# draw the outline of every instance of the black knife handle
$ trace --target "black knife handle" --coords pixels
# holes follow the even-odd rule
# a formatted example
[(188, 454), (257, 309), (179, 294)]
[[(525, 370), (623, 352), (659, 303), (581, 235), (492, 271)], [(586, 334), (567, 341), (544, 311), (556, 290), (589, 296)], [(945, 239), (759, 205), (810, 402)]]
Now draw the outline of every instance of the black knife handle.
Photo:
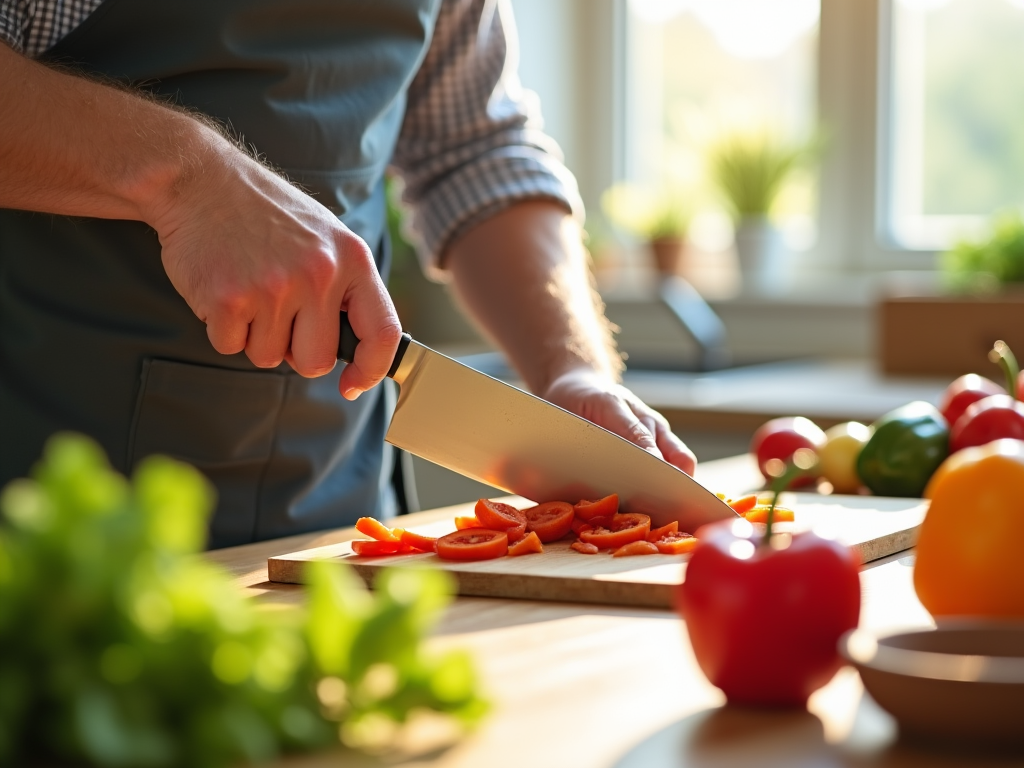
[[(338, 359), (349, 364), (354, 358), (356, 348), (360, 341), (353, 330), (347, 316), (347, 312), (340, 311), (340, 332), (338, 352)], [(403, 333), (400, 340), (393, 362), (386, 376), (393, 378), (399, 367), (406, 351), (412, 340), (408, 333)]]

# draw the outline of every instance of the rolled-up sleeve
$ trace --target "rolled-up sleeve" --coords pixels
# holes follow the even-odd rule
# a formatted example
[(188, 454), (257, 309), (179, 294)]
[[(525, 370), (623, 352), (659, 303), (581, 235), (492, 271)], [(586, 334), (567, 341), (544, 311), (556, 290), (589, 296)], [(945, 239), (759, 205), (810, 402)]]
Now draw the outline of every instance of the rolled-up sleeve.
[(548, 198), (561, 204), (582, 222), (583, 209), (575, 179), (563, 164), (559, 146), (543, 132), (537, 95), (522, 88), (517, 75), (518, 47), (510, 5), (504, 0), (443, 0), (431, 46), (409, 90), (406, 115), (392, 163), (405, 182), (403, 199), (412, 211), (411, 225), (427, 275), (441, 277), (441, 257), (447, 245), (467, 228), (519, 200)]

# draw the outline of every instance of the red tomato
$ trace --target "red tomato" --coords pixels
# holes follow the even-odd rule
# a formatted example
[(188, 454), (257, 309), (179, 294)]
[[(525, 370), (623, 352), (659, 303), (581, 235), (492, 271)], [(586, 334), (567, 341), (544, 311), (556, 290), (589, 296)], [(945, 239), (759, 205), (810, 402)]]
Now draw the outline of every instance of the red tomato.
[(834, 541), (823, 539), (813, 533), (779, 534), (773, 546), (765, 546), (747, 521), (729, 521), (706, 526), (697, 532), (700, 539), (691, 556), (683, 582), (677, 593), (677, 606), (686, 623), (694, 653), (703, 672), (734, 704), (803, 706), (811, 693), (827, 683), (842, 664), (835, 645), (841, 635), (858, 624), (861, 595), (856, 552)]
[(508, 556), (519, 556), (534, 553), (544, 553), (542, 542), (535, 530), (531, 531), (528, 535), (508, 548)]
[(599, 550), (597, 546), (578, 540), (572, 543), (571, 548), (583, 554), (597, 554)]
[(462, 561), (469, 561), (493, 559), (505, 556), (508, 552), (508, 537), (505, 531), (499, 531), (479, 528), (453, 532), (437, 539), (437, 555), (444, 559)]
[(437, 539), (421, 535), (407, 530), (403, 530), (400, 535), (400, 539), (401, 543), (413, 549), (423, 552), (435, 552)]
[[(770, 482), (773, 479), (766, 469), (767, 463), (774, 458), (788, 462), (799, 448), (806, 448), (817, 451), (826, 441), (825, 433), (811, 421), (803, 417), (783, 417), (768, 421), (755, 432), (751, 444), (751, 450), (756, 456), (759, 468), (766, 481)], [(810, 476), (804, 476), (793, 482), (790, 487), (813, 485), (817, 478)]]
[(585, 530), (580, 533), (580, 539), (586, 543), (590, 543), (602, 549), (615, 549), (634, 541), (644, 540), (650, 530), (650, 520), (649, 516), (637, 513), (617, 514), (612, 517), (608, 527), (596, 527), (590, 530)]
[(577, 516), (574, 519), (571, 525), (572, 532), (578, 535), (584, 529), (589, 529), (593, 527), (590, 523)]
[(397, 542), (400, 538), (394, 534), (392, 530), (379, 521), (371, 517), (363, 517), (358, 519), (355, 526), (357, 530), (377, 541), (390, 542)]
[(953, 426), (950, 432), (950, 454), (965, 448), (983, 445), (998, 439), (1008, 438), (1024, 440), (1024, 404), (1006, 395), (993, 395), (971, 404)]
[(378, 556), (398, 554), (401, 546), (400, 542), (394, 541), (389, 542), (374, 540), (355, 540), (351, 542), (352, 549), (355, 554), (361, 556)]
[(659, 553), (658, 547), (651, 543), (645, 540), (641, 540), (631, 542), (620, 547), (613, 552), (613, 557), (635, 556), (655, 554)]
[(609, 517), (617, 513), (619, 508), (619, 501), (617, 493), (595, 501), (582, 500), (573, 507), (577, 516), (584, 520), (588, 521), (595, 517)]
[(692, 535), (684, 532), (677, 531), (665, 535), (653, 542), (660, 553), (673, 555), (691, 552), (696, 546), (699, 540)]
[(527, 530), (536, 533), (541, 542), (547, 543), (560, 539), (570, 531), (575, 517), (573, 506), (565, 502), (554, 501), (541, 504), (524, 510)]
[(509, 543), (517, 541), (526, 535), (526, 518), (522, 511), (508, 504), (484, 499), (479, 499), (475, 507), (476, 517), (485, 528), (506, 531)]
[(989, 379), (976, 374), (966, 374), (953, 381), (944, 392), (939, 409), (951, 428), (971, 404), (991, 395), (1007, 394), (1003, 388)]
[(646, 540), (650, 542), (656, 542), (668, 534), (674, 534), (678, 532), (678, 521), (673, 521), (659, 528), (651, 530), (646, 537)]
[(454, 520), (457, 530), (462, 530), (470, 528), (481, 528), (485, 527), (476, 516), (456, 516)]

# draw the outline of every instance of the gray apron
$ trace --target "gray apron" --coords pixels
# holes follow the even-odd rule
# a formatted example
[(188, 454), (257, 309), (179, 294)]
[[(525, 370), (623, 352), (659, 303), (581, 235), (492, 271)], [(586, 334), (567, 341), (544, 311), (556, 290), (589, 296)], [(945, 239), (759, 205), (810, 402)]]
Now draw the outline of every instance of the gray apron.
[[(382, 442), (393, 403), (393, 391), (381, 385), (350, 404), (337, 392), (338, 371), (317, 379), (303, 379), (284, 365), (273, 371), (256, 369), (243, 354), (224, 357), (211, 348), (203, 325), (173, 288), (162, 267), (157, 236), (147, 224), (0, 210), (0, 485), (27, 472), (49, 436), (59, 430), (79, 430), (99, 440), (117, 469), (127, 473), (147, 454), (164, 453), (194, 464), (215, 484), (219, 497), (210, 532), (210, 546), (220, 547), (351, 523), (360, 515), (392, 515), (395, 499), (389, 483), (393, 458)], [(406, 91), (429, 45), (439, 0), (108, 0), (44, 58), (144, 87), (226, 123), (336, 215), (375, 250), (378, 268), (386, 276), (383, 176), (402, 124)]]

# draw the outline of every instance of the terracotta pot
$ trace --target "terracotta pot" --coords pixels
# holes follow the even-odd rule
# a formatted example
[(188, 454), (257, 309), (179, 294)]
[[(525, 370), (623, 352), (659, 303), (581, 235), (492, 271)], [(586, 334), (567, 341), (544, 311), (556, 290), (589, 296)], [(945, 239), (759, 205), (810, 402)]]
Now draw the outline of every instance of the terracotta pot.
[(683, 270), (687, 249), (685, 237), (662, 237), (651, 241), (649, 245), (654, 257), (655, 267), (659, 275), (677, 275)]

